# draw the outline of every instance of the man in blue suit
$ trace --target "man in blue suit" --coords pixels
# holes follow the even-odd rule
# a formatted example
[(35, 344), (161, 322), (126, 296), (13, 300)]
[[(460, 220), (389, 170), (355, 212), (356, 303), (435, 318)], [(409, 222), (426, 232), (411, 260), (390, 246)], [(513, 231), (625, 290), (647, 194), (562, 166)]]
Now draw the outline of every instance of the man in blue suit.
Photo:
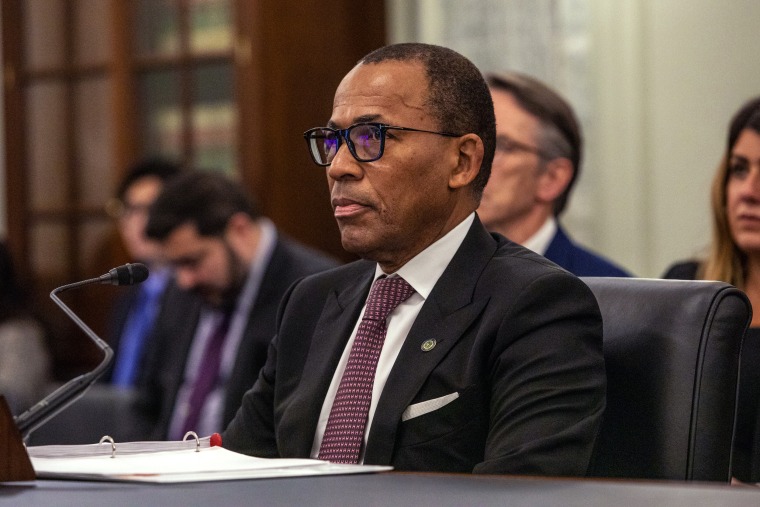
[(488, 230), (501, 233), (512, 240), (542, 255), (577, 276), (630, 276), (627, 272), (608, 260), (574, 243), (559, 224), (558, 217), (565, 208), (572, 188), (579, 174), (582, 154), (582, 138), (580, 126), (570, 105), (558, 94), (543, 83), (529, 76), (517, 73), (489, 74), (487, 78), (493, 101), (497, 125), (497, 144), (491, 177), (484, 191), (478, 214)]

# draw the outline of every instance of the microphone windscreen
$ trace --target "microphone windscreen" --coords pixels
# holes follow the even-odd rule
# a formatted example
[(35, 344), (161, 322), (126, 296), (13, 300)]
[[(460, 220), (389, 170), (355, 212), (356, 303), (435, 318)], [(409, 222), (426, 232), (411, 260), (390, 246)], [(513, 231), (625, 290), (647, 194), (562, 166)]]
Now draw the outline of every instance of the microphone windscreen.
[(141, 283), (147, 279), (149, 275), (149, 270), (144, 264), (140, 263), (134, 263), (132, 264), (128, 264), (126, 265), (131, 272), (131, 279), (129, 284), (137, 284)]
[(146, 280), (149, 275), (149, 270), (144, 264), (138, 263), (131, 263), (113, 269), (109, 271), (111, 278), (111, 283), (118, 285), (131, 285), (140, 283)]

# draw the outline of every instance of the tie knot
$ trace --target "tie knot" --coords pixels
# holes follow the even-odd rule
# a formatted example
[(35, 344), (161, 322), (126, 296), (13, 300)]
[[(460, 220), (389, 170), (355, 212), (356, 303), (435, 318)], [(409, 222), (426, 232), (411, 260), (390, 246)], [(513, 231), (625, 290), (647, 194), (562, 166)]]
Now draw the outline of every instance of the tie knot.
[(376, 280), (370, 292), (366, 307), (365, 313), (363, 318), (371, 320), (385, 320), (390, 313), (400, 304), (410, 297), (415, 291), (408, 282), (399, 276), (390, 278), (383, 276)]

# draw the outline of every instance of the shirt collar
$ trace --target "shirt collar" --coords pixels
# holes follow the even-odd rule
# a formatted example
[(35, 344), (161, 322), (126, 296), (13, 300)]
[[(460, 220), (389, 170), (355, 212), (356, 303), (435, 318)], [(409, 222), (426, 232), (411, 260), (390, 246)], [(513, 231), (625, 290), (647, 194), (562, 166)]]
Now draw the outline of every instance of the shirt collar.
[[(404, 278), (415, 290), (419, 294), (426, 299), (461, 245), (474, 220), (475, 213), (473, 212), (449, 232), (414, 257), (398, 270), (395, 274)], [(375, 274), (375, 279), (386, 273), (377, 264)]]
[(536, 233), (523, 243), (523, 246), (541, 255), (544, 255), (557, 232), (557, 224), (556, 219), (552, 216), (550, 216)]
[(257, 220), (260, 230), (260, 234), (256, 252), (249, 268), (249, 272), (244, 286), (238, 299), (238, 307), (242, 304), (246, 308), (236, 308), (236, 313), (242, 312), (247, 313), (253, 302), (254, 297), (257, 293), (266, 268), (269, 264), (275, 245), (277, 237), (276, 227), (269, 219), (261, 217)]

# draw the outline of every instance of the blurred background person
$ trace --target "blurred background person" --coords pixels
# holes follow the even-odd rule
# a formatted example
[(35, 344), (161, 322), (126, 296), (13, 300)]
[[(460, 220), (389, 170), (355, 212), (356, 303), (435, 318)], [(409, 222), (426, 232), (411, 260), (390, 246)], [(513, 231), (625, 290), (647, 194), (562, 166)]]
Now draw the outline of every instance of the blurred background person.
[(187, 172), (169, 181), (151, 209), (146, 231), (148, 237), (161, 243), (163, 254), (175, 273), (151, 339), (144, 383), (140, 382), (136, 407), (140, 421), (139, 426), (149, 432), (144, 436), (155, 440), (181, 439), (189, 429), (203, 436), (222, 431), (240, 406), (243, 395), (253, 384), (266, 359), (269, 344), (275, 333), (276, 313), (281, 299), (290, 285), (299, 278), (336, 266), (337, 262), (321, 253), (284, 236), (270, 220), (260, 215), (256, 205), (240, 184), (221, 175), (207, 172)]
[(170, 276), (170, 270), (161, 258), (160, 245), (145, 236), (145, 229), (148, 219), (148, 210), (160, 193), (166, 181), (181, 172), (180, 165), (167, 159), (151, 158), (139, 162), (130, 168), (119, 185), (115, 197), (107, 206), (108, 213), (117, 219), (118, 231), (122, 242), (132, 262), (140, 262), (146, 264), (150, 272), (149, 278), (141, 284), (124, 288), (115, 302), (107, 330), (108, 340), (115, 353), (113, 367), (104, 374), (103, 380), (122, 387), (133, 387), (140, 375), (147, 341), (160, 307)]
[(630, 276), (626, 271), (604, 258), (574, 243), (559, 223), (558, 218), (566, 206), (573, 186), (580, 172), (582, 153), (582, 137), (581, 128), (571, 107), (559, 94), (535, 78), (520, 73), (505, 73), (486, 75), (493, 99), (497, 125), (497, 137), (496, 152), (490, 177), (477, 213), (488, 230), (501, 233), (508, 238), (542, 255), (577, 276)]
[(0, 395), (4, 396), (14, 414), (19, 414), (44, 397), (46, 386), (51, 379), (51, 362), (46, 333), (44, 326), (34, 315), (24, 289), (18, 281), (10, 254), (4, 242), (0, 240)]
[(760, 96), (748, 101), (735, 115), (730, 122), (726, 149), (713, 181), (711, 190), (712, 238), (706, 258), (676, 263), (668, 269), (663, 278), (718, 280), (733, 284), (746, 292), (754, 309), (752, 321), (742, 346), (737, 420), (733, 464), (733, 476), (744, 482), (760, 482), (760, 428), (759, 422), (760, 398)]

